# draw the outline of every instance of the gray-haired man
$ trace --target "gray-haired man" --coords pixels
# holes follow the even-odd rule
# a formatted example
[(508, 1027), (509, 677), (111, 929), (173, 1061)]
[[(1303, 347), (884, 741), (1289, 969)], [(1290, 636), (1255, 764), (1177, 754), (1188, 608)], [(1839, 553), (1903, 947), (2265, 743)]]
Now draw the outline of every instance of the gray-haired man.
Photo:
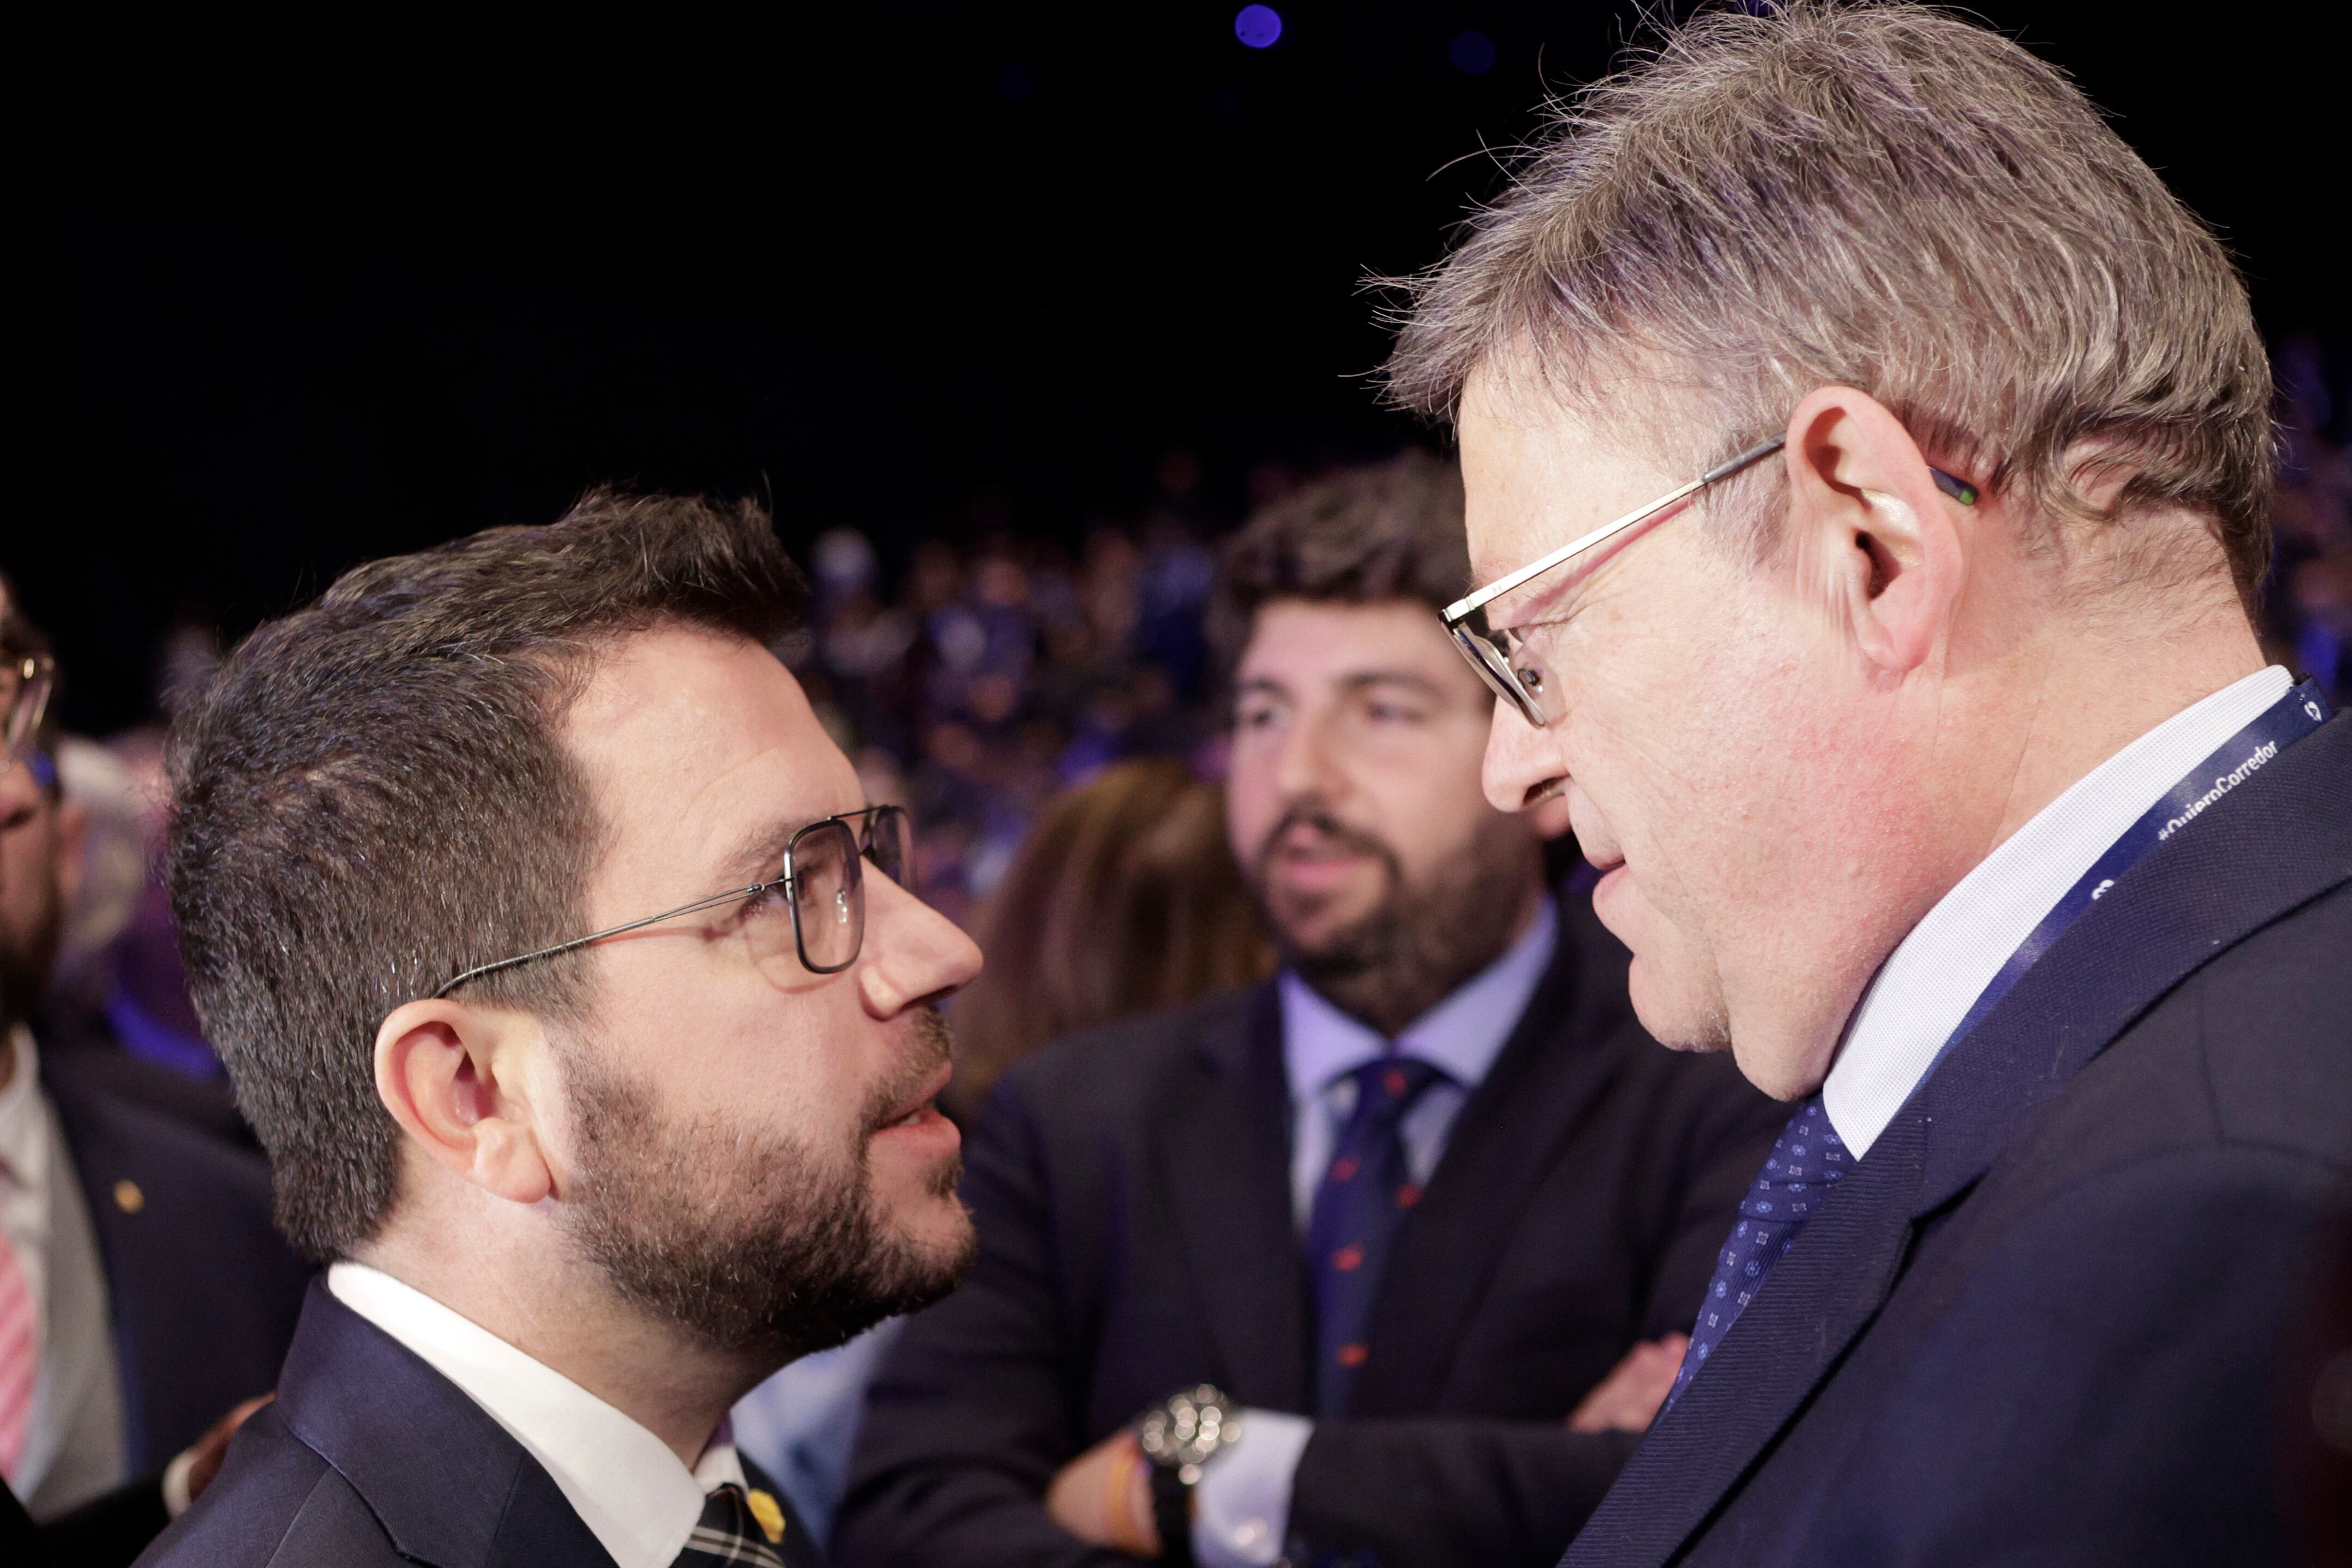
[(2352, 1159), (2352, 729), (2262, 655), (2244, 606), (2267, 559), (2270, 379), (2242, 285), (2218, 245), (2062, 76), (1994, 34), (1922, 8), (1802, 5), (1707, 16), (1580, 108), (1421, 293), (1392, 370), (1404, 399), (1457, 422), (1479, 591), (1448, 612), (1465, 650), (1499, 692), (1486, 784), (1497, 806), (1567, 798), (1604, 922), (1632, 946), (1635, 1006), (1662, 1040), (1719, 1050), (1796, 1111), (1727, 1239), (1676, 1396), (1569, 1556), (1576, 1564), (2270, 1561), (2283, 1549), (2271, 1461), (2272, 1372), (2304, 1249)]

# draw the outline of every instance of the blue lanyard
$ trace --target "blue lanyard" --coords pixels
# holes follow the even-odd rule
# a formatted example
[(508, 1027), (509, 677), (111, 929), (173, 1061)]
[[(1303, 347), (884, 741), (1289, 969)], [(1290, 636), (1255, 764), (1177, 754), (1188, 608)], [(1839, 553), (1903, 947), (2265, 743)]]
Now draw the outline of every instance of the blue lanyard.
[(2040, 922), (1986, 987), (1930, 1064), (1929, 1071), (1988, 1014), (2069, 927), (2149, 850), (2179, 831), (2293, 744), (2319, 728), (2330, 715), (2329, 703), (2315, 683), (2295, 686), (2186, 774), (2122, 834)]

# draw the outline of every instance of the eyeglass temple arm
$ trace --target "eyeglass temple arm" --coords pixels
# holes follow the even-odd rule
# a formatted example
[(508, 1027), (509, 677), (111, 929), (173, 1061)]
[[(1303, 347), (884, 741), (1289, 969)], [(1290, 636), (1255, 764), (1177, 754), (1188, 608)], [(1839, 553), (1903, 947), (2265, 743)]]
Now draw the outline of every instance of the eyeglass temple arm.
[[(788, 875), (771, 883), (756, 883), (710, 896), (703, 900), (538, 950), (470, 968), (445, 983), (433, 994), (436, 1000), (471, 979), (548, 956), (555, 956), (622, 934), (758, 894), (769, 887), (790, 879)], [(871, 819), (877, 813), (895, 808), (887, 804), (862, 808), (824, 821), (844, 821), (858, 818)]]
[(436, 999), (443, 998), (458, 986), (478, 977), (545, 957), (555, 956), (619, 935), (758, 894), (774, 883), (761, 883), (716, 894), (703, 900), (543, 948), (471, 968), (448, 980), (433, 994)]
[(1775, 437), (1740, 453), (1691, 482), (1570, 542), (1447, 607), (1443, 614), (1446, 625), (1453, 626), (1494, 599), (1511, 591), (1568, 559), (1776, 452), (1785, 445), (1785, 437)]

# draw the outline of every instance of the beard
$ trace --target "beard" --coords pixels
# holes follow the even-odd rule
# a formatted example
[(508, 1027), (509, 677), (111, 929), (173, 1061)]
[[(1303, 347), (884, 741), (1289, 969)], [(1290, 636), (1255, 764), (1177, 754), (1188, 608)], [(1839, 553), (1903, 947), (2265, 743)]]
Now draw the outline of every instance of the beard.
[(35, 909), (27, 911), (20, 927), (0, 920), (0, 1030), (31, 1021), (41, 1008), (61, 949), (65, 917), (64, 902), (52, 879), (43, 889)]
[[(950, 1291), (973, 1262), (977, 1243), (968, 1222), (948, 1249), (927, 1249), (890, 1227), (874, 1197), (866, 1141), (951, 1058), (951, 1037), (944, 1019), (929, 1009), (918, 1017), (915, 1056), (874, 1091), (845, 1139), (821, 1146), (800, 1144), (769, 1129), (705, 1118), (677, 1122), (659, 1113), (650, 1084), (585, 1055), (568, 1065), (566, 1088), (582, 1152), (579, 1179), (562, 1211), (574, 1239), (622, 1296), (720, 1352), (771, 1368), (845, 1342), (876, 1322), (929, 1304)], [(961, 1161), (946, 1163), (930, 1184), (931, 1195), (952, 1202)]]
[[(1438, 869), (1418, 884), (1408, 880), (1397, 852), (1378, 836), (1343, 823), (1318, 804), (1305, 801), (1289, 809), (1268, 833), (1244, 872), (1249, 889), (1286, 964), (1327, 1000), (1391, 1040), (1504, 953), (1514, 940), (1526, 910), (1529, 882), (1539, 880), (1540, 851), (1512, 820), (1489, 813), (1462, 849), (1441, 859)], [(1382, 892), (1372, 908), (1356, 920), (1310, 943), (1271, 894), (1273, 862), (1287, 834), (1307, 827), (1336, 848), (1369, 856), (1383, 868)]]

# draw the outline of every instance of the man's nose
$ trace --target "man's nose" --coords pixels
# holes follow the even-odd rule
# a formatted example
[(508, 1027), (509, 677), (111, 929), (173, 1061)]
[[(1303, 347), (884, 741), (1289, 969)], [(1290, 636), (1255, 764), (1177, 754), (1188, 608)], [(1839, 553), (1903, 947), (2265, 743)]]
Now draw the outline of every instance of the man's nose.
[(1281, 800), (1324, 799), (1336, 793), (1345, 771), (1338, 765), (1329, 716), (1306, 713), (1286, 727), (1275, 759), (1274, 782)]
[(862, 1000), (873, 1017), (890, 1018), (919, 1003), (936, 1000), (971, 982), (983, 967), (981, 950), (962, 930), (914, 894), (877, 873), (866, 877), (867, 924), (863, 957), (857, 968)]
[(1491, 805), (1499, 811), (1515, 812), (1529, 809), (1554, 795), (1567, 783), (1568, 772), (1559, 754), (1556, 727), (1538, 727), (1530, 725), (1514, 704), (1498, 700), (1495, 705), (1482, 767), (1482, 787)]

